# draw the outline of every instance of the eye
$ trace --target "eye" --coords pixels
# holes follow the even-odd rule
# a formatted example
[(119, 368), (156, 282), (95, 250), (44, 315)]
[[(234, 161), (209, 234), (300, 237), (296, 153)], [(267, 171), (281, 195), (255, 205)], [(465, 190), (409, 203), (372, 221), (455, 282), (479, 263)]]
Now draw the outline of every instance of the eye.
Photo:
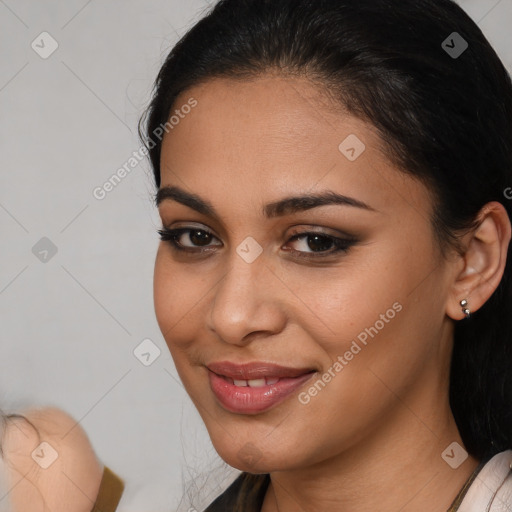
[[(204, 229), (196, 228), (184, 228), (170, 229), (165, 227), (158, 230), (161, 240), (170, 242), (177, 250), (189, 250), (198, 247), (211, 247), (208, 245), (213, 239), (217, 239), (212, 233)], [(218, 246), (223, 244), (214, 244)]]
[(298, 251), (303, 252), (322, 252), (331, 249), (334, 244), (333, 238), (328, 236), (310, 233), (304, 233), (306, 234), (296, 235), (292, 237), (291, 241), (299, 241), (302, 243), (298, 244)]
[(293, 235), (288, 242), (296, 242), (296, 248), (288, 252), (295, 253), (298, 257), (311, 258), (309, 259), (328, 256), (341, 252), (346, 252), (358, 241), (352, 238), (340, 238), (321, 232), (304, 232)]
[[(295, 249), (286, 246), (282, 249), (298, 258), (315, 259), (332, 256), (338, 253), (346, 253), (354, 245), (359, 241), (351, 237), (341, 238), (322, 232), (309, 232), (296, 233), (290, 237), (287, 244), (293, 243), (297, 244)], [(177, 251), (199, 254), (197, 253), (211, 252), (214, 247), (222, 247), (222, 242), (211, 244), (215, 240), (219, 241), (210, 231), (196, 227), (183, 227), (174, 229), (164, 228), (157, 230), (161, 240), (170, 243), (173, 249)]]

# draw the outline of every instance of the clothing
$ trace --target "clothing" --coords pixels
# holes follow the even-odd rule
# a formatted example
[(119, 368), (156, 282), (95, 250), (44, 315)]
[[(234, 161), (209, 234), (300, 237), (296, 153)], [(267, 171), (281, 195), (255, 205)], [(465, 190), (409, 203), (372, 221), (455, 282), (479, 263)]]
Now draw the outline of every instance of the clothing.
[(102, 479), (96, 500), (91, 512), (113, 512), (116, 510), (124, 490), (124, 482), (107, 467), (104, 467)]
[(258, 475), (244, 472), (229, 486), (227, 490), (214, 500), (207, 508), (204, 512), (260, 512), (264, 497), (270, 481), (270, 477), (268, 474)]
[[(461, 489), (447, 512), (512, 512), (512, 449), (497, 454), (489, 460), (481, 463)], [(204, 512), (260, 512), (270, 480), (269, 474), (258, 475), (247, 473), (241, 473), (231, 485), (206, 508)]]
[(507, 450), (496, 455), (483, 467), (468, 490), (457, 512), (508, 512), (512, 511), (512, 450)]

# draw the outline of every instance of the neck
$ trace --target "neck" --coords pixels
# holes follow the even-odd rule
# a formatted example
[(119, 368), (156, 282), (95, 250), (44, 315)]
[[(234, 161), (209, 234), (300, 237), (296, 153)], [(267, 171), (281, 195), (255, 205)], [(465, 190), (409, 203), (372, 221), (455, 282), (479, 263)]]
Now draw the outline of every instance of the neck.
[[(440, 405), (438, 396), (429, 398), (430, 407), (425, 407), (425, 397), (408, 397), (407, 403), (415, 403), (416, 407), (410, 407), (403, 401), (397, 399), (397, 405), (391, 416), (370, 435), (341, 453), (310, 467), (271, 473), (271, 481), (262, 506), (262, 512), (280, 512), (330, 510), (353, 512), (397, 512), (446, 512), (462, 487), (480, 462), (471, 455), (455, 470), (440, 456), (453, 441), (463, 445), (446, 396)], [(447, 460), (455, 464), (457, 455), (457, 448), (454, 453), (448, 452)], [(436, 411), (436, 416), (425, 414), (424, 411)]]

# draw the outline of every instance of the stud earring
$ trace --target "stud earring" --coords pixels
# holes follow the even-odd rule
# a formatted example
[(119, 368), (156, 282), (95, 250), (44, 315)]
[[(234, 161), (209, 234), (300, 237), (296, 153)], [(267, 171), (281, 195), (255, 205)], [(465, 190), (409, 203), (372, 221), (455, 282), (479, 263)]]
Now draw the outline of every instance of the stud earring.
[(466, 306), (468, 306), (468, 301), (465, 299), (464, 299), (460, 301), (460, 305), (462, 309), (462, 311), (465, 315), (466, 320), (467, 319), (470, 318), (471, 314), (470, 309)]

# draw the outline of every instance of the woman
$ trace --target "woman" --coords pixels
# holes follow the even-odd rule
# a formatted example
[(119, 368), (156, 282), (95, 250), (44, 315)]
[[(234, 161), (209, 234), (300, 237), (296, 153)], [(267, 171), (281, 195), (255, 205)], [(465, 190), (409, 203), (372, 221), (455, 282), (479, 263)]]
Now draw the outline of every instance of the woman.
[(512, 161), (512, 85), (508, 73), (476, 24), (452, 0), (221, 0), (172, 50), (159, 73), (142, 132), (153, 168), (162, 227), (154, 274), (155, 313), (186, 390), (200, 413), (219, 456), (243, 474), (206, 510), (275, 512), (335, 510), (395, 512), (512, 510), (512, 373), (512, 333), (510, 260)]

